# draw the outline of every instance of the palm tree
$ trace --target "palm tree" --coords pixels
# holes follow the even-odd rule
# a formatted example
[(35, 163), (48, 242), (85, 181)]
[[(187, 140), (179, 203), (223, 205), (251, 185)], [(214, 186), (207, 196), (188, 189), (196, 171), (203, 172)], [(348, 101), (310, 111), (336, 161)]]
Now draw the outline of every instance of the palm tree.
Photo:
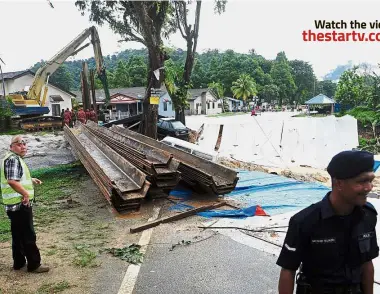
[(246, 103), (247, 97), (254, 96), (258, 93), (257, 92), (256, 84), (254, 80), (250, 75), (246, 74), (243, 74), (239, 76), (239, 77), (236, 81), (231, 84), (233, 84), (231, 88), (233, 94), (237, 99), (241, 99), (240, 98), (244, 101), (244, 106)]

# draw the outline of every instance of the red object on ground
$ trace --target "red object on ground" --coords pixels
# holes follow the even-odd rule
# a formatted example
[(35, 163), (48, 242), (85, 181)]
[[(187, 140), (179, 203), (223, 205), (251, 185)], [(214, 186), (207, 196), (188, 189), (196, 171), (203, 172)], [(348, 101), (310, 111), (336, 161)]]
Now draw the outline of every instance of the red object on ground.
[(256, 208), (255, 216), (270, 216), (260, 207), (262, 206), (257, 205)]
[(251, 116), (257, 115), (256, 114), (256, 113), (254, 109), (253, 108), (251, 112)]

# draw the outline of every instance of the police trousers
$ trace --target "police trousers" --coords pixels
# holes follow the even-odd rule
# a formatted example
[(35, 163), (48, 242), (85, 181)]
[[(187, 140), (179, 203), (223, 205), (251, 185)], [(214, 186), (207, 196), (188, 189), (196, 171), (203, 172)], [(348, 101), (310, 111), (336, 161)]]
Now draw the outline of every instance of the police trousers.
[(361, 288), (360, 285), (337, 286), (331, 287), (327, 286), (321, 287), (313, 287), (309, 285), (297, 285), (296, 294), (362, 294)]
[(13, 267), (16, 270), (20, 269), (27, 263), (28, 271), (32, 271), (40, 266), (41, 259), (39, 250), (36, 244), (36, 235), (34, 230), (33, 221), (33, 216), (32, 207), (21, 205), (20, 210), (16, 211), (6, 211), (11, 223), (12, 245), (12, 253), (14, 262)]

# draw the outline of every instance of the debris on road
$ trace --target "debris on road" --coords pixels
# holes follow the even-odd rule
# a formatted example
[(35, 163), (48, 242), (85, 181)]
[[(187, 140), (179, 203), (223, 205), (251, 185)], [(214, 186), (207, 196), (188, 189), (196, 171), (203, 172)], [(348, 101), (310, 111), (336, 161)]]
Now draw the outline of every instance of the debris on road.
[(106, 248), (105, 251), (111, 254), (116, 257), (120, 258), (120, 259), (132, 264), (137, 264), (142, 263), (143, 259), (143, 255), (140, 251), (141, 246), (137, 244), (132, 244), (123, 248)]
[(133, 233), (139, 232), (159, 225), (159, 224), (171, 222), (191, 216), (199, 212), (204, 211), (210, 210), (224, 206), (227, 203), (223, 202), (221, 202), (211, 205), (203, 206), (181, 213), (171, 216), (166, 217), (150, 222), (147, 223), (140, 226), (134, 227), (130, 229), (130, 232)]

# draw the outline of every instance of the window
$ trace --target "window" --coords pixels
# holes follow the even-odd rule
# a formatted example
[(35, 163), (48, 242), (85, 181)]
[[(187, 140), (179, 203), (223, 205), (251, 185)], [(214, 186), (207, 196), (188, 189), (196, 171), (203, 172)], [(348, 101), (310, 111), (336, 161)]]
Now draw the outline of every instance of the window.
[(222, 108), (222, 104), (220, 102), (218, 105), (218, 108)]
[(174, 129), (185, 129), (186, 127), (187, 126), (183, 125), (181, 121), (172, 121), (172, 123), (171, 123)]
[(213, 109), (215, 109), (215, 102), (213, 102)]
[(54, 104), (50, 105), (52, 106), (52, 115), (55, 116), (59, 116), (61, 115), (61, 111), (60, 104)]
[(162, 121), (161, 126), (162, 128), (166, 128), (166, 129), (170, 128), (170, 126), (168, 122), (164, 121)]
[(165, 102), (163, 103), (164, 109), (164, 111), (167, 111), (167, 102)]
[(210, 109), (210, 104), (211, 103), (207, 102), (207, 109)]

